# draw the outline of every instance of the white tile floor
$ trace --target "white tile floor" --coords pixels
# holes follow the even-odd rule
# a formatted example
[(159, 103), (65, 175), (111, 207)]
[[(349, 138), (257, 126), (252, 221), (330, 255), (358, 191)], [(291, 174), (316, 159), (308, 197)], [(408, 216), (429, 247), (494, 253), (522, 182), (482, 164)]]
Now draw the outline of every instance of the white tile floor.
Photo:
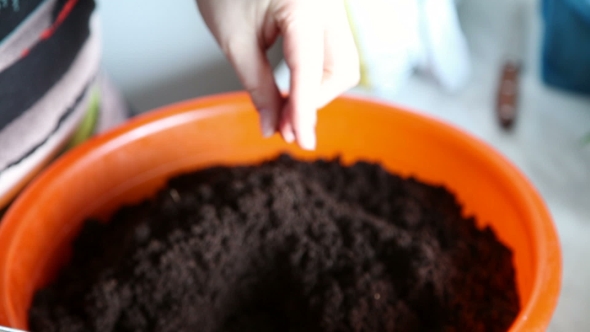
[[(463, 129), (484, 140), (512, 160), (531, 180), (541, 193), (550, 209), (559, 233), (563, 255), (563, 278), (560, 299), (549, 331), (590, 331), (590, 236), (590, 144), (582, 145), (581, 140), (590, 130), (590, 98), (572, 95), (548, 88), (539, 80), (538, 65), (541, 28), (537, 0), (524, 0), (520, 3), (526, 5), (528, 51), (525, 57), (525, 72), (522, 78), (520, 111), (517, 125), (511, 133), (503, 132), (497, 124), (493, 108), (500, 63), (503, 52), (503, 43), (512, 28), (505, 19), (517, 0), (463, 0), (460, 4), (460, 16), (473, 53), (473, 74), (470, 84), (462, 91), (455, 95), (445, 94), (426, 78), (414, 77), (395, 95), (367, 94), (441, 118)], [(278, 74), (279, 85), (286, 88), (288, 80), (284, 72)]]

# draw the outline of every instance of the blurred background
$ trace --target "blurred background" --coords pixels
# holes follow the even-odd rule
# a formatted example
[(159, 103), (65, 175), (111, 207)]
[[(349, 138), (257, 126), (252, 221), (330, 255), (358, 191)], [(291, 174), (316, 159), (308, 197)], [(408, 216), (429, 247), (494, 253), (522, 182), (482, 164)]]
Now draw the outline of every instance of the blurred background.
[[(97, 0), (102, 27), (103, 53), (104, 68), (136, 112), (146, 111), (173, 102), (198, 96), (241, 89), (241, 86), (233, 69), (225, 58), (203, 21), (193, 0), (186, 0), (165, 2), (153, 0), (135, 0), (117, 1)], [(269, 52), (273, 64), (277, 65), (281, 57), (280, 44)]]
[[(579, 331), (590, 329), (590, 204), (590, 100), (586, 84), (590, 85), (590, 3), (586, 0), (364, 0), (348, 0), (351, 18), (364, 61), (363, 84), (350, 92), (376, 98), (445, 120), (489, 143), (513, 162), (528, 176), (544, 197), (555, 219), (564, 253), (564, 272), (561, 298), (549, 331)], [(140, 0), (112, 1), (98, 0), (102, 23), (104, 68), (137, 113), (184, 99), (241, 88), (234, 71), (223, 56), (199, 15), (194, 0), (170, 1)], [(268, 52), (272, 62), (277, 68), (276, 77), (282, 89), (288, 86), (288, 72), (282, 63), (279, 45)], [(517, 64), (517, 78), (500, 88), (503, 71), (510, 62)], [(498, 105), (499, 92), (509, 96), (517, 96), (515, 104), (502, 111)], [(508, 130), (502, 127), (499, 115), (505, 111), (516, 114), (512, 127)]]

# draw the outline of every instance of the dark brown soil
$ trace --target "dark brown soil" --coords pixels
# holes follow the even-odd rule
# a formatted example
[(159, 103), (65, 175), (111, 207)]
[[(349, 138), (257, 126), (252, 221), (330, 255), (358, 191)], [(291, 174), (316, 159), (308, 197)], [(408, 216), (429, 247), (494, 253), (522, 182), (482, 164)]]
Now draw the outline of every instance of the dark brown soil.
[(442, 188), (391, 175), (378, 166), (366, 163), (343, 168), (337, 161), (308, 163), (298, 162), (284, 156), (258, 167), (214, 168), (174, 178), (153, 200), (121, 209), (109, 225), (89, 221), (75, 243), (73, 260), (51, 287), (37, 292), (29, 317), (31, 331), (175, 331), (244, 331), (506, 331), (519, 312), (519, 300), (515, 285), (511, 251), (498, 242), (491, 228), (477, 229), (472, 218), (462, 218), (461, 209), (452, 194)]

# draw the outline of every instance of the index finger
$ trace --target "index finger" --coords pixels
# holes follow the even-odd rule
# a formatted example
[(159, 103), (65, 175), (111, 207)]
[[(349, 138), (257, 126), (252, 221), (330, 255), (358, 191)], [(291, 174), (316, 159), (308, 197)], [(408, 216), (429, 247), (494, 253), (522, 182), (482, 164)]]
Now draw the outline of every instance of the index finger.
[(296, 1), (287, 11), (280, 22), (284, 40), (284, 48), (285, 60), (290, 70), (290, 88), (288, 101), (284, 111), (289, 112), (285, 116), (293, 128), (298, 143), (302, 148), (311, 150), (315, 148), (316, 142), (315, 132), (317, 105), (323, 73), (324, 51), (324, 30), (317, 5), (322, 1)]

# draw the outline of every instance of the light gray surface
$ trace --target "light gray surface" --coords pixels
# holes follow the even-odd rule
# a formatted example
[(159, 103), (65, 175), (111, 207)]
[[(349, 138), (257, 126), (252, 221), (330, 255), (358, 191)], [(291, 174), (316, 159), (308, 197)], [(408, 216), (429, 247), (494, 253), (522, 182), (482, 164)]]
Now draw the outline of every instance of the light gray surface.
[(15, 329), (6, 327), (0, 326), (0, 332), (25, 332), (27, 331), (19, 330)]

